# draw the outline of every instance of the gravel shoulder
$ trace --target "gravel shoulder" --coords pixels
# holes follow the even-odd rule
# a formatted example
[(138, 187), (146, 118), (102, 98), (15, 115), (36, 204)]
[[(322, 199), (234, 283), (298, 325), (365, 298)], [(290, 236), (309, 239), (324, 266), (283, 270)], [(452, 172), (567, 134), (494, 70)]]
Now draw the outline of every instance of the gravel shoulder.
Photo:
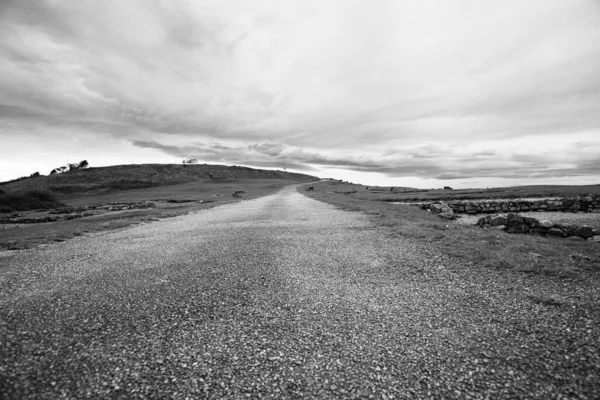
[(430, 246), (389, 227), (376, 227), (365, 214), (347, 212), (303, 196), (290, 187), (274, 195), (114, 232), (106, 232), (0, 257), (0, 392), (6, 398), (241, 398), (245, 397), (322, 398), (600, 398), (600, 318), (598, 280), (595, 276), (575, 282), (507, 271), (479, 270), (473, 265), (457, 263)]

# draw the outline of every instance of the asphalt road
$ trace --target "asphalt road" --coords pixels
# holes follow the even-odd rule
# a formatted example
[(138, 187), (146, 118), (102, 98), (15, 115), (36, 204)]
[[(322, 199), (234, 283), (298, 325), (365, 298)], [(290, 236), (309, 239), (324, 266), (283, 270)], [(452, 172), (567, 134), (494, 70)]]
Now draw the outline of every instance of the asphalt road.
[[(303, 196), (290, 187), (277, 194), (113, 232), (92, 235), (0, 258), (0, 396), (7, 399), (41, 398), (435, 398), (600, 398), (597, 316), (574, 309), (545, 308), (514, 293), (515, 286), (531, 285), (513, 277), (473, 277), (467, 268), (455, 268), (450, 261), (430, 249), (371, 225), (364, 214), (346, 212)], [(574, 334), (565, 342), (565, 329)], [(544, 329), (549, 324), (560, 332)]]

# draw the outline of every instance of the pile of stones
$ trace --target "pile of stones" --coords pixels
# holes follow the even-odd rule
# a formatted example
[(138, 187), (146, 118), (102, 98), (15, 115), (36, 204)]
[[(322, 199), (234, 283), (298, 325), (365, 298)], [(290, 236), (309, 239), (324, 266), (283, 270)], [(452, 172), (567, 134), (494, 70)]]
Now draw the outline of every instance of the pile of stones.
[(452, 209), (446, 203), (442, 202), (437, 202), (429, 205), (428, 210), (434, 214), (437, 214), (440, 218), (448, 220), (453, 220), (461, 217), (454, 213)]
[(528, 217), (524, 217), (514, 213), (502, 214), (490, 215), (479, 218), (477, 225), (483, 228), (489, 228), (503, 230), (508, 233), (523, 234), (531, 234), (548, 235), (557, 237), (570, 238), (576, 240), (586, 240), (592, 242), (600, 242), (600, 229), (587, 226), (565, 225), (555, 224), (548, 220), (539, 220), (535, 218)]
[(7, 217), (0, 218), (0, 224), (26, 224), (45, 223), (61, 221), (66, 221), (80, 218), (92, 215), (94, 214), (83, 212), (85, 213), (80, 213), (65, 215), (52, 215), (36, 217), (23, 217), (19, 214), (13, 214)]
[(109, 211), (116, 211), (136, 209), (142, 209), (153, 208), (155, 205), (153, 201), (143, 201), (139, 202), (116, 202), (108, 203), (107, 206), (103, 207)]
[(154, 207), (155, 203), (151, 201), (143, 201), (139, 202), (113, 202), (106, 205), (94, 205), (74, 208), (70, 207), (61, 208), (47, 211), (43, 211), (45, 215), (30, 216), (14, 213), (4, 217), (0, 217), (0, 224), (24, 224), (47, 223), (61, 221), (66, 221), (89, 216), (95, 215), (91, 210), (117, 211), (137, 209), (145, 209)]

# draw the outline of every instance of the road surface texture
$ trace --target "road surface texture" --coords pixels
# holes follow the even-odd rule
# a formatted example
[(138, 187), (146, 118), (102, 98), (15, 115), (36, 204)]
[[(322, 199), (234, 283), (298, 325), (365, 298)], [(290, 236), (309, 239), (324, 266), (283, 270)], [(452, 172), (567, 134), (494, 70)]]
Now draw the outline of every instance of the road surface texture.
[(572, 297), (565, 305), (553, 307), (532, 302), (525, 294), (536, 288), (535, 276), (478, 271), (475, 266), (458, 266), (411, 238), (396, 237), (390, 229), (373, 227), (364, 214), (343, 211), (300, 195), (293, 187), (273, 195), (114, 232), (92, 235), (0, 258), (0, 392), (2, 398), (367, 398), (600, 398), (597, 298)]

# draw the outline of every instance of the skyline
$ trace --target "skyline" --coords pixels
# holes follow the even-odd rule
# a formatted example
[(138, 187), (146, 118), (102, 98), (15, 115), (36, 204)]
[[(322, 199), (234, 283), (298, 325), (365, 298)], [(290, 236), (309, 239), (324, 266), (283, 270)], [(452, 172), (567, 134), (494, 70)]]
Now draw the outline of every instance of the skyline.
[(428, 187), (488, 187), (521, 184), (600, 184), (600, 35), (600, 2), (593, 0), (552, 0), (480, 2), (470, 0), (434, 1), (307, 1), (127, 1), (1, 0), (0, 9), (0, 101), (0, 182), (37, 172), (47, 174), (58, 165), (87, 159), (92, 167), (136, 163), (181, 163), (182, 158), (195, 158), (202, 162), (288, 170), (372, 185)]

